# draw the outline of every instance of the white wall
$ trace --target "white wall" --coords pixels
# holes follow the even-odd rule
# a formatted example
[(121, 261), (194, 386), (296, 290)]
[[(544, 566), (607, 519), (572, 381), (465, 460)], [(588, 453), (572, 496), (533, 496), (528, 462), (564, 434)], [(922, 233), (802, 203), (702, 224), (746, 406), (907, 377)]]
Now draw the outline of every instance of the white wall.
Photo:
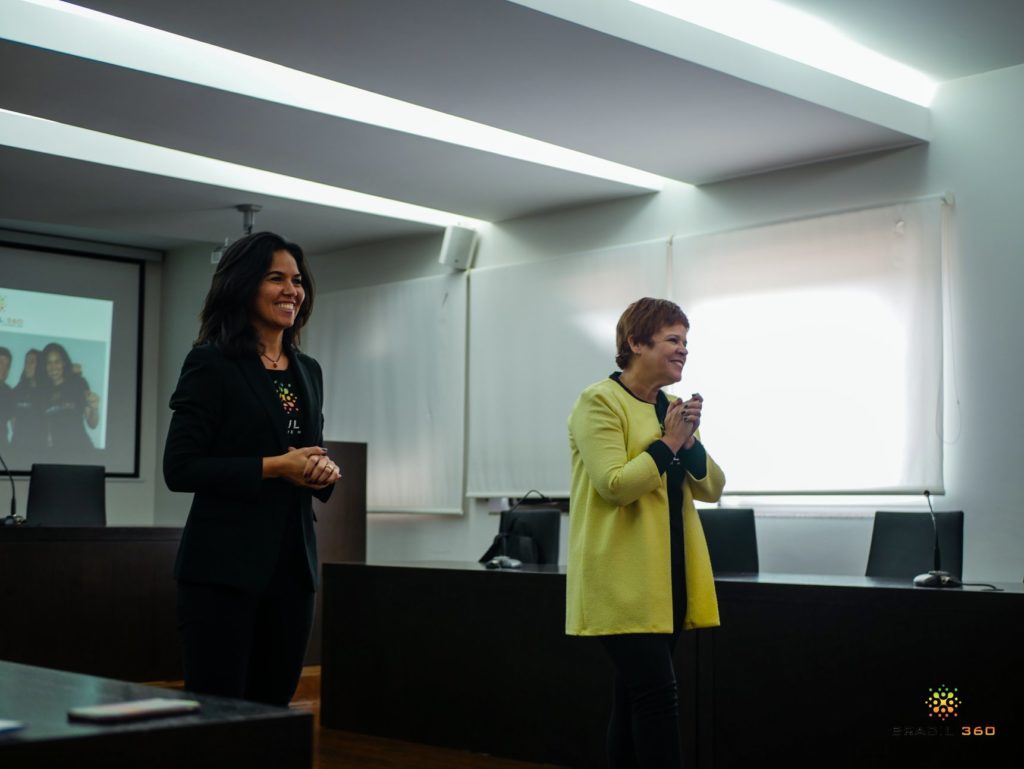
[(161, 526), (183, 526), (187, 517), (192, 495), (170, 492), (163, 481), (162, 468), (163, 449), (171, 415), (169, 400), (175, 388), (183, 361), (199, 331), (199, 314), (211, 281), (214, 268), (210, 261), (212, 246), (197, 246), (167, 252), (163, 262), (163, 296), (159, 327), (159, 376), (154, 390), (155, 406), (155, 458), (158, 481), (156, 485), (153, 504), (155, 524)]
[[(311, 255), (309, 259), (315, 280), (317, 293), (321, 293), (413, 279), (448, 273), (448, 269), (437, 262), (444, 233), (438, 231), (436, 235), (401, 238), (353, 247), (337, 254), (321, 255)], [(311, 334), (317, 333), (315, 312), (309, 328)]]
[(1024, 573), (1024, 511), (1019, 500), (1018, 476), (1024, 457), (1021, 440), (1024, 424), (1019, 385), (1024, 378), (1019, 339), (1024, 316), (1019, 294), (1024, 282), (1024, 269), (1020, 185), (1024, 177), (1024, 152), (1020, 146), (1024, 120), (1024, 65), (958, 81), (943, 89), (935, 106), (937, 135), (930, 160), (931, 184), (948, 186), (957, 196), (957, 265), (953, 294), (954, 330), (961, 414), (959, 439), (947, 447), (948, 507), (965, 510), (965, 567), (973, 578), (1019, 581)]
[[(1024, 177), (1021, 128), (1024, 123), (1024, 65), (952, 82), (941, 88), (933, 108), (935, 138), (931, 145), (853, 158), (697, 188), (675, 184), (659, 194), (528, 217), (491, 226), (483, 234), (475, 266), (484, 267), (545, 259), (572, 252), (668, 236), (720, 230), (838, 209), (879, 204), (951, 190), (956, 196), (954, 259), (951, 272), (953, 380), (948, 399), (960, 405), (949, 413), (945, 468), (947, 496), (938, 500), (940, 508), (966, 510), (965, 575), (971, 579), (1018, 581), (1024, 573), (1024, 518), (1015, 481), (1024, 457), (1020, 439), (1024, 426), (1017, 390), (1024, 373), (1018, 338), (1024, 319), (1018, 294), (1024, 282), (1019, 184)], [(108, 481), (108, 515), (111, 525), (181, 525), (187, 512), (189, 496), (168, 493), (159, 467), (169, 414), (167, 404), (184, 357), (198, 329), (197, 316), (212, 273), (206, 246), (170, 252), (163, 263), (146, 266), (140, 479)], [(865, 561), (871, 526), (867, 518), (758, 518), (762, 568), (768, 571), (859, 573)], [(498, 520), (480, 503), (468, 502), (465, 516), (373, 515), (369, 528), (369, 555), (374, 560), (464, 560), (479, 557), (495, 532)], [(365, 245), (336, 254), (311, 257), (321, 292), (415, 278), (446, 271), (436, 263), (441, 234)], [(864, 396), (865, 427), (885, 441), (885, 426), (871, 423), (869, 393)], [(713, 428), (713, 401), (710, 396), (706, 429)], [(27, 482), (17, 482), (23, 511)], [(850, 350), (851, 355), (870, 356), (870, 350)], [(309, 333), (318, 333), (315, 314)]]
[[(956, 196), (955, 260), (952, 271), (953, 331), (960, 409), (946, 448), (947, 497), (938, 499), (940, 508), (966, 510), (965, 567), (968, 578), (1018, 581), (1024, 573), (1024, 515), (1018, 509), (1012, 480), (1024, 454), (1017, 445), (1023, 421), (1014, 390), (1023, 373), (1014, 341), (1024, 317), (1015, 296), (1024, 279), (1016, 185), (1024, 175), (1024, 159), (1017, 141), (1024, 111), (1018, 95), (1024, 92), (1024, 67), (1015, 67), (946, 84), (934, 105), (935, 138), (931, 145), (780, 172), (696, 189), (679, 184), (655, 195), (525, 218), (492, 226), (484, 233), (475, 266), (483, 267), (549, 258), (570, 252), (679, 234), (719, 230), (830, 210), (882, 203), (951, 190)], [(149, 361), (144, 366), (144, 409), (155, 409), (157, 426), (143, 442), (143, 467), (153, 467), (142, 481), (110, 484), (111, 522), (145, 521), (147, 494), (159, 525), (183, 523), (188, 496), (170, 494), (155, 479), (169, 413), (165, 408), (182, 360), (198, 328), (196, 318), (211, 275), (207, 250), (200, 248), (169, 253), (163, 266), (159, 336), (159, 382), (156, 386)], [(871, 521), (861, 518), (758, 518), (763, 570), (856, 573), (864, 568)], [(375, 560), (461, 560), (479, 557), (495, 532), (498, 522), (481, 504), (469, 503), (462, 517), (377, 515), (370, 518), (368, 555)], [(441, 239), (439, 235), (390, 241), (311, 258), (320, 292), (415, 278), (445, 271), (436, 262)], [(884, 425), (872, 425), (868, 408), (865, 425), (884, 439)], [(146, 276), (150, 292), (162, 282)], [(308, 333), (318, 333), (315, 314)], [(147, 319), (153, 306), (147, 298)]]
[[(1024, 283), (1024, 260), (1020, 256), (1020, 207), (1016, 187), (1024, 176), (1019, 127), (1024, 123), (1024, 65), (946, 84), (934, 105), (935, 138), (931, 145), (855, 158), (695, 188), (677, 184), (658, 194), (494, 224), (483, 235), (475, 266), (484, 267), (544, 259), (578, 251), (678, 234), (715, 231), (834, 210), (875, 205), (951, 190), (956, 196), (954, 259), (950, 275), (953, 316), (952, 350), (960, 405), (946, 445), (946, 498), (937, 498), (940, 509), (965, 509), (965, 578), (1017, 582), (1024, 573), (1024, 513), (1019, 508), (1013, 478), (1024, 457), (1019, 438), (1024, 426), (1015, 390), (1024, 375), (1015, 340), (1024, 319), (1016, 294)], [(758, 519), (762, 567), (765, 571), (862, 573), (870, 537), (870, 518), (772, 518)], [(375, 560), (476, 559), (494, 534), (498, 522), (478, 504), (471, 504), (462, 518), (374, 515), (369, 526), (369, 557)], [(320, 291), (412, 278), (436, 272), (437, 238), (422, 238), (361, 247), (314, 260)], [(863, 408), (866, 428), (885, 440), (885, 426), (871, 422), (870, 393), (852, 408)], [(707, 427), (713, 427), (713, 401), (709, 398)], [(850, 350), (851, 355), (870, 356), (870, 350)], [(790, 405), (796, 419), (799, 403)], [(317, 333), (315, 314), (310, 333)], [(699, 337), (699, 318), (692, 332)]]

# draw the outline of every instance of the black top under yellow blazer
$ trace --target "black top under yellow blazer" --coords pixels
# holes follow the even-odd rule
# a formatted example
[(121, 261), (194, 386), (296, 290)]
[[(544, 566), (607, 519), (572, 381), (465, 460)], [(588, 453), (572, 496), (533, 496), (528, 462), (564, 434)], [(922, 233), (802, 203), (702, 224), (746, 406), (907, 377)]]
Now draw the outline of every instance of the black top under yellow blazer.
[[(173, 414), (166, 442), (163, 465), (166, 483), (172, 491), (193, 492), (194, 497), (182, 537), (175, 566), (176, 579), (260, 591), (270, 582), (279, 558), (288, 515), (299, 515), (306, 558), (314, 587), (319, 580), (312, 497), (327, 501), (334, 486), (318, 491), (298, 488), (284, 479), (262, 479), (262, 458), (287, 452), (285, 413), (258, 356), (229, 357), (208, 343), (193, 348), (186, 357), (170, 406)], [(301, 405), (303, 442), (308, 446), (323, 445), (323, 384), (321, 368), (314, 359), (294, 351), (288, 355)]]

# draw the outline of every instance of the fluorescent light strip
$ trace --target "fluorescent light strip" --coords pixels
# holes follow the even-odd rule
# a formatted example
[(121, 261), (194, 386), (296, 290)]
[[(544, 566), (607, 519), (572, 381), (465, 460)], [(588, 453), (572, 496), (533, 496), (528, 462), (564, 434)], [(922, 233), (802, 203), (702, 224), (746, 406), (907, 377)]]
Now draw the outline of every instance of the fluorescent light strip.
[(938, 85), (921, 72), (857, 43), (829, 24), (814, 16), (772, 0), (628, 0), (634, 3), (860, 84), (925, 107), (931, 104)]
[(354, 87), (57, 0), (0, 0), (0, 37), (51, 50), (345, 119), (364, 123), (537, 164), (655, 191), (662, 189), (669, 180), (658, 175)]
[(444, 227), (451, 225), (480, 228), (487, 222), (448, 212), (415, 205), (158, 146), (6, 110), (0, 108), (0, 144), (16, 148), (161, 176), (347, 210)]

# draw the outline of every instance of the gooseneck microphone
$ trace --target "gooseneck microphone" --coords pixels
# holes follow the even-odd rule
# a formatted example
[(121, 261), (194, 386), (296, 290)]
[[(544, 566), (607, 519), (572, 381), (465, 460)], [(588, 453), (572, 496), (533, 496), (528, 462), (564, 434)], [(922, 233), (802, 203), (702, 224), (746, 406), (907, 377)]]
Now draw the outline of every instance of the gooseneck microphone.
[(925, 587), (960, 587), (962, 583), (948, 572), (941, 570), (941, 555), (937, 522), (930, 498), (930, 491), (925, 490), (924, 495), (928, 505), (932, 523), (934, 536), (933, 557), (933, 569), (926, 573), (917, 575), (913, 580), (914, 586)]
[(3, 519), (3, 525), (16, 525), (22, 522), (16, 515), (17, 509), (15, 487), (13, 475), (0, 454), (0, 465), (2, 465), (5, 473), (8, 478), (11, 485), (11, 499), (9, 516)]

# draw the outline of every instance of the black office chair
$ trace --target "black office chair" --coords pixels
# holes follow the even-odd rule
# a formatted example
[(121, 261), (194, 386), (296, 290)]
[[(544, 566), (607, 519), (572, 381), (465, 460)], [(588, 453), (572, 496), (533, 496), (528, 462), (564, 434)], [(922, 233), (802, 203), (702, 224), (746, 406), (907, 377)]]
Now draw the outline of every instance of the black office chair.
[(537, 546), (537, 564), (557, 564), (559, 555), (560, 530), (562, 513), (558, 508), (533, 508), (521, 507), (514, 510), (501, 512), (499, 528), (499, 534), (520, 535), (531, 537)]
[[(879, 512), (875, 516), (865, 576), (874, 577), (911, 578), (934, 569), (934, 531), (930, 515), (926, 513), (912, 512)], [(935, 513), (941, 553), (941, 568), (958, 579), (962, 578), (963, 530), (963, 511)]]
[(753, 509), (704, 508), (698, 510), (707, 543), (714, 574), (737, 573), (759, 573), (759, 564), (754, 513)]
[(105, 467), (91, 465), (33, 464), (29, 484), (26, 517), (26, 524), (34, 526), (56, 526), (101, 527), (106, 526), (105, 493)]

